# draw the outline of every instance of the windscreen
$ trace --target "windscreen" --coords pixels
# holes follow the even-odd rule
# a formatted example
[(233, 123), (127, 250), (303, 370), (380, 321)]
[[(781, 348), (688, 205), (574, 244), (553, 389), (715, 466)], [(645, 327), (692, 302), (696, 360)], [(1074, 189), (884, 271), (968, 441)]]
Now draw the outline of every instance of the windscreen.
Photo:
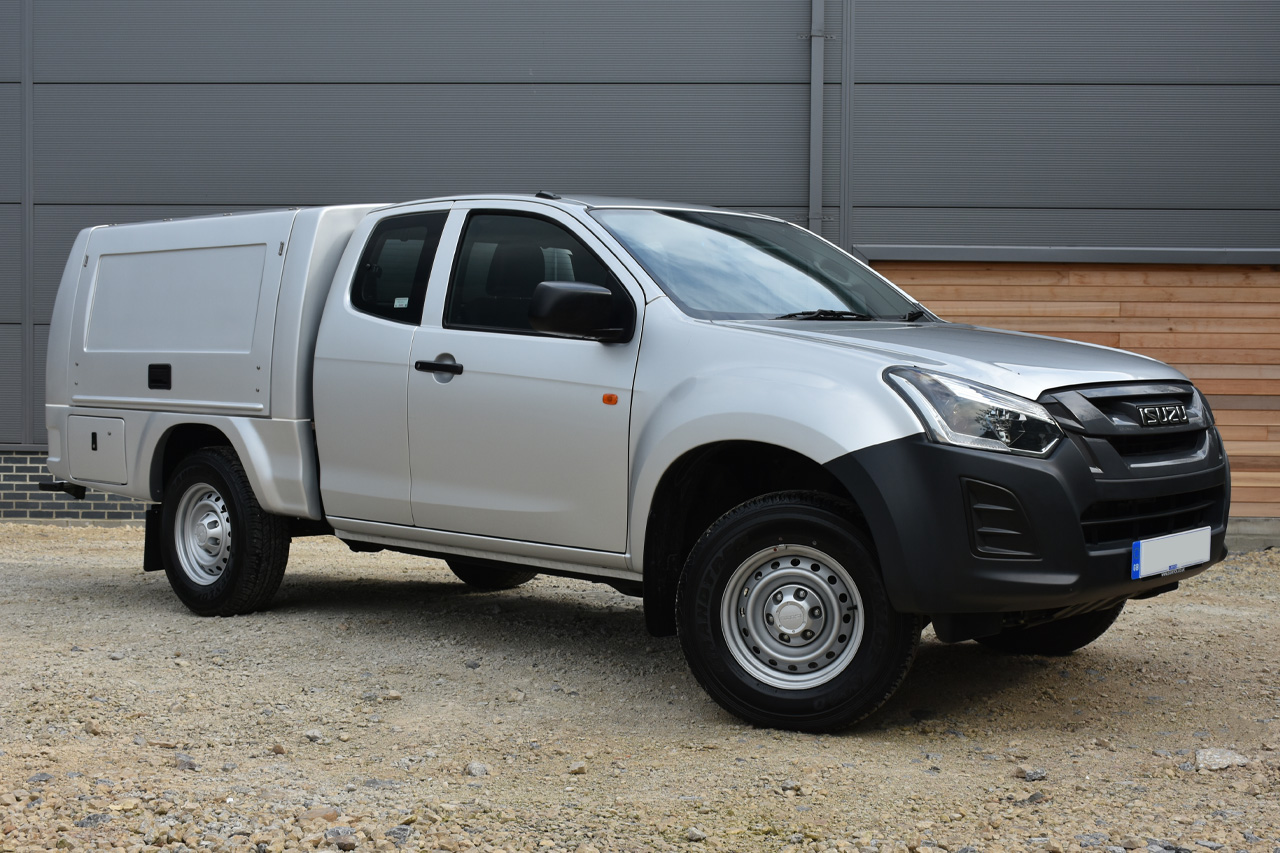
[(591, 213), (625, 246), (666, 293), (686, 314), (703, 319), (767, 319), (805, 312), (842, 312), (859, 315), (858, 319), (905, 319), (920, 307), (849, 256), (805, 230), (780, 221), (728, 213), (693, 211), (601, 208)]

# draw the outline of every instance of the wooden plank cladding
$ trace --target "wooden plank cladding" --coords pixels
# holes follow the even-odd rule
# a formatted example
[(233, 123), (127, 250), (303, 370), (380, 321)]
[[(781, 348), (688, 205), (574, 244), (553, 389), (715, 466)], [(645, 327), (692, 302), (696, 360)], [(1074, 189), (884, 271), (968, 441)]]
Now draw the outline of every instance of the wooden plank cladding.
[(1280, 267), (1266, 266), (932, 262), (884, 262), (874, 263), (875, 268), (947, 320), (1061, 337), (1132, 350), (1170, 363), (1196, 382), (1212, 404), (1232, 462), (1233, 517), (1280, 517)]

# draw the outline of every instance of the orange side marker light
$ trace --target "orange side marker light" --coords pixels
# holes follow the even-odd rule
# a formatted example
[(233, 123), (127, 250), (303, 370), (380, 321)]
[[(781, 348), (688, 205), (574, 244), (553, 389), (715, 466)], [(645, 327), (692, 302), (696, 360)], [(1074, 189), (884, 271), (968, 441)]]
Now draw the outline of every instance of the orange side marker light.
[(604, 394), (602, 400), (605, 405), (612, 406), (618, 404), (618, 395), (614, 394)]

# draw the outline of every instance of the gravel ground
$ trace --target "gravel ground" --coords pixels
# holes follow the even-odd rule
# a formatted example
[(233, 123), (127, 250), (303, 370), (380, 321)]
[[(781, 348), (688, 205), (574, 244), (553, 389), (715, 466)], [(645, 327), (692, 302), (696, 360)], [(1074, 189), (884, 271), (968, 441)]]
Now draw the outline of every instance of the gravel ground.
[(0, 852), (34, 849), (197, 850), (278, 853), (286, 849), (598, 850), (853, 850), (898, 853), (936, 847), (957, 853), (1035, 851), (1280, 853), (1280, 551), (1239, 555), (1164, 598), (1134, 603), (1101, 641), (1066, 658), (1001, 657), (973, 643), (944, 646), (927, 633), (912, 673), (890, 705), (862, 726), (838, 737), (754, 729), (720, 711), (691, 680), (675, 639), (647, 636), (638, 602), (600, 586), (545, 577), (505, 594), (471, 593), (439, 563), (395, 554), (352, 554), (335, 539), (299, 539), (272, 611), (234, 619), (200, 619), (183, 610), (162, 576), (141, 574), (142, 531), (134, 528), (69, 528), (5, 524), (0, 536)]

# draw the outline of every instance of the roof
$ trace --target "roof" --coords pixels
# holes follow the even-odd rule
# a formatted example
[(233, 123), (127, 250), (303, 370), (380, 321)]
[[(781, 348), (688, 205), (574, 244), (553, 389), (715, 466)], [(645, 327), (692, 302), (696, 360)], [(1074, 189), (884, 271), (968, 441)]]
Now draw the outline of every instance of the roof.
[(571, 194), (563, 195), (547, 192), (534, 193), (509, 193), (459, 194), (407, 201), (391, 205), (397, 207), (431, 202), (483, 200), (522, 200), (546, 202), (563, 207), (595, 208), (604, 207), (627, 207), (719, 211), (716, 207), (700, 204), (628, 197), (587, 194)]

